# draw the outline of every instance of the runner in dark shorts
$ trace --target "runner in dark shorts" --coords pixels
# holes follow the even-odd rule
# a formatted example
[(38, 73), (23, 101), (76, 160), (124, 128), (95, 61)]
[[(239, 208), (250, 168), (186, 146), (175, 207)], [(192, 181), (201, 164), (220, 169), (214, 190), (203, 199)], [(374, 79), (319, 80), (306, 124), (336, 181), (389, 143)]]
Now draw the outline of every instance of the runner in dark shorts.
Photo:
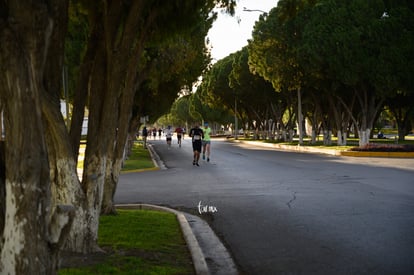
[(177, 141), (179, 145), (180, 148), (181, 146), (182, 142), (181, 142), (183, 130), (181, 127), (177, 127), (175, 130), (175, 131), (177, 134)]
[(168, 126), (167, 129), (164, 130), (166, 138), (167, 146), (168, 144), (168, 150), (171, 146), (173, 132), (171, 126)]
[(199, 128), (199, 124), (197, 123), (196, 123), (194, 128), (191, 129), (189, 135), (191, 137), (192, 137), (193, 157), (193, 165), (195, 165), (199, 166), (198, 162), (199, 160), (202, 147), (202, 139), (204, 138), (204, 134), (202, 130), (202, 129)]

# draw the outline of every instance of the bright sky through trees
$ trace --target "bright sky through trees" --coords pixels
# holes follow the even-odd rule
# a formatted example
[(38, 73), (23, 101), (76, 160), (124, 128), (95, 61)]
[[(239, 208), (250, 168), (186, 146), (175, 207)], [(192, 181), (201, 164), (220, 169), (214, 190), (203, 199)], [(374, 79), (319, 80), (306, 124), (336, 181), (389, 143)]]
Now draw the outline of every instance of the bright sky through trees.
[[(272, 8), (277, 6), (278, 0), (240, 0), (237, 4), (236, 12), (234, 17), (224, 14), (219, 13), (218, 19), (214, 23), (212, 28), (208, 34), (212, 48), (211, 53), (212, 53), (213, 63), (217, 60), (221, 59), (236, 51), (240, 50), (243, 46), (247, 45), (247, 40), (251, 38), (251, 34), (255, 23), (263, 12), (269, 12)], [(249, 12), (243, 10), (245, 9), (252, 10)]]

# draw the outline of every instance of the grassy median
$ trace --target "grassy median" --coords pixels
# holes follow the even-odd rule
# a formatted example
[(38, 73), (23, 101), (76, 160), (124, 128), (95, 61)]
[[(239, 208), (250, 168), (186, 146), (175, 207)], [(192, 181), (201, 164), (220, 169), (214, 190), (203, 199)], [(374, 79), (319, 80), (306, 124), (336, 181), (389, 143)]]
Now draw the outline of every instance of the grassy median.
[(100, 220), (99, 235), (99, 245), (105, 252), (98, 256), (94, 255), (84, 255), (79, 261), (79, 255), (71, 259), (65, 258), (64, 263), (65, 267), (59, 271), (59, 275), (80, 274), (194, 274), (191, 258), (181, 232), (179, 224), (174, 214), (156, 211), (144, 210), (123, 210), (119, 209), (118, 215), (108, 216), (101, 216)]
[(151, 156), (148, 150), (144, 148), (142, 143), (138, 142), (134, 142), (131, 152), (130, 156), (125, 161), (122, 170), (122, 172), (127, 172), (138, 171), (144, 169), (154, 168), (154, 164), (152, 160)]
[[(183, 237), (180, 226), (174, 214), (149, 210), (128, 210), (118, 209), (118, 215), (101, 216), (98, 235), (98, 243), (105, 253), (95, 253), (88, 255), (83, 255), (67, 253), (62, 253), (62, 266), (58, 274), (63, 275), (98, 274), (195, 274), (190, 254)], [(132, 153), (124, 164), (123, 171), (131, 172), (154, 167), (149, 151), (143, 148), (142, 143), (136, 142), (133, 147)]]

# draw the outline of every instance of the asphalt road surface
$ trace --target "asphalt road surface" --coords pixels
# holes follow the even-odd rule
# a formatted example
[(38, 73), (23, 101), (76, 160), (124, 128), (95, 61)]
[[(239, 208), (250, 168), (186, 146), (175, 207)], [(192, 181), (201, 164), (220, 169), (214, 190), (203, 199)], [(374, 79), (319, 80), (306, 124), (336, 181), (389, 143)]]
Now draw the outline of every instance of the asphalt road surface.
[[(211, 162), (201, 161), (200, 167), (192, 166), (192, 152), (190, 140), (186, 137), (180, 149), (174, 140), (172, 148), (168, 149), (165, 140), (149, 140), (168, 169), (121, 175), (115, 198), (116, 203), (146, 203), (163, 205), (196, 214), (206, 219), (231, 252), (242, 274), (414, 274), (414, 159), (399, 159), (340, 157), (319, 154), (299, 153), (272, 150), (219, 140), (212, 140)], [(200, 203), (208, 213), (198, 214)]]

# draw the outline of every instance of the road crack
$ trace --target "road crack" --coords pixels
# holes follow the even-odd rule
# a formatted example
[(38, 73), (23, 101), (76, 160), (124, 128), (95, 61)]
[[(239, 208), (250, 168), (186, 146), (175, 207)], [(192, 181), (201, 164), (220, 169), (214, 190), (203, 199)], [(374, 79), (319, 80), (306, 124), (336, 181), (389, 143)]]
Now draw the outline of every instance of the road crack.
[(286, 203), (289, 208), (290, 210), (291, 208), (291, 204), (295, 201), (297, 197), (296, 196), (297, 192), (295, 192), (294, 191), (293, 196), (290, 201)]

